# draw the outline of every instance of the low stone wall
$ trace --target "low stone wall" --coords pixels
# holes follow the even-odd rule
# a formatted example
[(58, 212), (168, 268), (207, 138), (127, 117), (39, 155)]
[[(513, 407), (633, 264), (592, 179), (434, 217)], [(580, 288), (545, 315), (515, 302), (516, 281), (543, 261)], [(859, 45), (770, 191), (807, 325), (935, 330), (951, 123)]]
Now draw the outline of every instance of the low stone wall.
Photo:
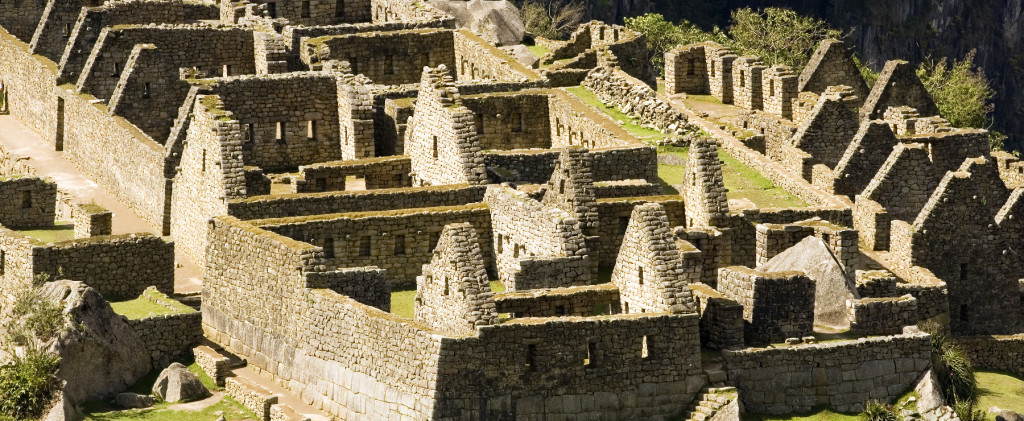
[[(559, 150), (515, 150), (513, 151), (489, 151), (483, 154), (485, 167), (488, 169), (490, 182), (502, 182), (507, 181), (531, 184), (543, 184), (549, 181), (559, 155)], [(650, 183), (657, 183), (657, 152), (655, 148), (646, 146), (624, 148), (594, 149), (589, 151), (593, 159), (592, 176), (596, 182), (644, 180)]]
[(174, 300), (152, 287), (148, 287), (139, 298), (164, 307), (168, 309), (169, 314), (148, 316), (141, 319), (127, 319), (128, 323), (146, 346), (150, 354), (154, 368), (164, 367), (175, 358), (183, 354), (193, 346), (203, 339), (201, 313)]
[(701, 342), (703, 346), (713, 349), (726, 349), (743, 346), (744, 339), (743, 316), (743, 306), (737, 302), (727, 298), (714, 289), (704, 284), (689, 284), (688, 286), (698, 302), (698, 312), (700, 316), (700, 322)]
[(411, 159), (406, 156), (390, 156), (355, 160), (327, 162), (300, 167), (298, 179), (293, 183), (293, 191), (297, 193), (336, 191), (346, 190), (346, 178), (350, 176), (363, 177), (366, 190), (398, 188), (411, 186), (408, 175), (411, 171)]
[(948, 318), (949, 309), (948, 290), (946, 284), (935, 279), (936, 282), (930, 283), (905, 283), (901, 282), (896, 284), (896, 296), (910, 294), (917, 300), (918, 320), (922, 321), (938, 317), (942, 318), (944, 317)]
[(233, 398), (246, 408), (256, 414), (257, 418), (264, 421), (270, 421), (271, 406), (278, 403), (279, 396), (272, 394), (262, 387), (246, 379), (245, 378), (229, 378), (225, 380), (227, 394)]
[(212, 378), (217, 385), (222, 387), (225, 386), (225, 381), (228, 376), (230, 368), (230, 360), (217, 352), (208, 346), (202, 345), (193, 349), (194, 359), (196, 363), (208, 376)]
[(930, 336), (922, 333), (908, 333), (894, 336), (865, 338), (855, 340), (791, 346), (778, 348), (723, 351), (724, 366), (730, 382), (738, 388), (744, 410), (755, 413), (780, 414), (810, 411), (814, 406), (823, 405), (840, 412), (861, 412), (864, 408), (864, 403), (870, 400), (888, 401), (901, 395), (914, 386), (917, 380), (930, 366)]
[[(113, 213), (98, 205), (92, 203), (86, 204), (72, 203), (68, 206), (70, 210), (71, 219), (74, 225), (75, 238), (85, 238), (110, 235), (112, 234), (112, 221)], [(58, 196), (62, 196), (59, 192)]]
[(350, 212), (379, 211), (424, 207), (451, 206), (465, 205), (482, 201), (487, 186), (462, 184), (398, 189), (384, 189), (369, 191), (334, 192), (261, 196), (228, 201), (228, 214), (244, 220), (303, 216)]
[(53, 226), (55, 220), (57, 188), (55, 183), (38, 177), (22, 176), (4, 177), (0, 176), (0, 225), (18, 229), (29, 228), (36, 228)]
[(777, 343), (789, 338), (799, 338), (813, 333), (815, 282), (800, 272), (762, 272), (740, 266), (730, 266), (719, 270), (718, 291), (743, 305), (744, 336), (747, 343)]
[(318, 288), (328, 289), (347, 296), (363, 304), (381, 309), (385, 311), (390, 311), (391, 301), (391, 292), (390, 283), (384, 270), (374, 267), (366, 267), (362, 268), (347, 268), (332, 272), (319, 272), (310, 274), (307, 278), (307, 288), (319, 289)]
[(904, 326), (916, 325), (918, 319), (917, 300), (912, 296), (908, 294), (900, 297), (866, 298), (857, 300), (847, 301), (847, 306), (850, 323), (850, 333), (858, 336), (867, 335), (889, 335), (901, 333)]
[(645, 180), (623, 180), (619, 181), (596, 182), (593, 189), (595, 199), (608, 198), (634, 197), (649, 196), (657, 196), (663, 193), (662, 187), (658, 184), (649, 182)]
[(33, 258), (33, 273), (45, 273), (55, 276), (82, 281), (109, 299), (137, 297), (148, 287), (152, 286), (166, 294), (172, 294), (174, 287), (174, 244), (148, 234), (129, 234), (114, 236), (103, 236), (59, 242), (36, 248)]
[(599, 265), (611, 267), (615, 264), (633, 209), (637, 206), (647, 203), (657, 203), (663, 206), (668, 216), (670, 226), (676, 226), (685, 225), (685, 206), (680, 196), (667, 195), (663, 196), (631, 197), (606, 198), (598, 200), (596, 204), (599, 220), (597, 233), (598, 237), (596, 250), (590, 249), (591, 256), (597, 258)]
[(1020, 352), (1024, 347), (1024, 333), (1015, 335), (975, 336), (952, 337), (952, 339), (969, 357), (975, 368), (1006, 371), (1018, 377), (1024, 376), (1024, 352)]
[(611, 284), (603, 284), (594, 286), (584, 286), (561, 288), (500, 292), (493, 294), (497, 313), (509, 313), (512, 318), (534, 317), (587, 316), (618, 313), (617, 309), (619, 300), (618, 288)]
[(693, 126), (689, 125), (687, 117), (669, 101), (641, 81), (616, 68), (597, 67), (590, 71), (582, 83), (584, 87), (593, 92), (604, 102), (613, 104), (625, 113), (640, 119), (643, 123), (653, 126), (659, 130), (679, 135), (696, 130)]

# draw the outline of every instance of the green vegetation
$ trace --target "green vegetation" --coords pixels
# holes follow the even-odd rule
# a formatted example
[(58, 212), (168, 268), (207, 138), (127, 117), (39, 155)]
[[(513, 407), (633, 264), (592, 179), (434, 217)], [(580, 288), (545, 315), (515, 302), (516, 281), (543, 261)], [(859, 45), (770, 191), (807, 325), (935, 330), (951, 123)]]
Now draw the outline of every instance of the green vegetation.
[[(38, 347), (38, 341), (46, 341), (54, 337), (64, 324), (62, 307), (56, 302), (40, 297), (36, 284), (17, 291), (6, 338), (0, 339), (0, 343), (10, 347), (23, 345), (24, 355), (20, 356), (14, 352), (8, 352), (14, 356), (12, 361), (0, 367), (0, 421), (31, 419), (37, 418), (49, 403), (59, 386), (56, 374), (60, 358), (48, 354)], [(40, 284), (48, 280), (49, 275), (38, 277), (36, 281)]]
[(539, 45), (535, 44), (533, 45), (528, 45), (527, 48), (529, 52), (539, 59), (544, 57), (549, 51), (548, 49)]
[[(1024, 409), (1024, 380), (1016, 378), (1006, 373), (995, 371), (986, 371), (978, 370), (975, 374), (978, 386), (977, 393), (977, 407), (982, 408), (988, 408), (995, 406), (1000, 408), (1018, 411)], [(994, 419), (994, 413), (987, 418)]]
[(58, 242), (70, 240), (74, 239), (74, 227), (72, 223), (59, 223), (51, 227), (39, 229), (27, 230), (20, 230), (19, 233), (36, 239), (48, 244)]
[(769, 7), (758, 10), (744, 8), (733, 10), (727, 33), (716, 27), (708, 33), (685, 19), (675, 23), (669, 22), (660, 14), (650, 13), (633, 18), (626, 18), (625, 23), (628, 28), (646, 35), (652, 62), (659, 71), (663, 69), (663, 54), (679, 45), (708, 41), (713, 41), (729, 47), (741, 55), (752, 55), (760, 57), (771, 65), (781, 64), (791, 66), (797, 73), (805, 66), (819, 41), (828, 38), (839, 38), (843, 33), (829, 27), (826, 22), (810, 17), (800, 15), (789, 9)]
[(554, 0), (541, 2), (534, 0), (530, 0), (523, 3), (520, 8), (522, 19), (527, 31), (536, 36), (557, 40), (565, 39), (578, 27), (583, 20), (585, 13), (584, 3), (570, 0)]
[[(769, 180), (756, 171), (735, 159), (721, 150), (719, 156), (723, 163), (722, 169), (724, 185), (728, 190), (727, 196), (731, 199), (748, 199), (760, 208), (802, 207), (807, 205), (803, 200), (776, 186)], [(658, 164), (658, 174), (663, 187), (671, 188), (671, 186), (681, 184), (685, 173), (685, 165)], [(659, 154), (668, 154), (680, 157), (686, 162), (688, 149), (679, 147), (663, 146), (658, 149)]]
[[(991, 118), (995, 106), (991, 102), (996, 93), (989, 80), (980, 67), (976, 67), (974, 61), (976, 51), (972, 50), (961, 60), (950, 60), (944, 57), (937, 61), (927, 60), (918, 67), (917, 73), (926, 88), (935, 101), (942, 117), (946, 119), (955, 127), (990, 128), (993, 122)], [(994, 150), (1003, 150), (1006, 135), (990, 129), (989, 134), (990, 144)]]
[(867, 402), (865, 410), (861, 415), (861, 419), (864, 421), (899, 421), (900, 417), (892, 406), (876, 400)]
[(859, 421), (861, 418), (857, 415), (852, 415), (834, 412), (824, 407), (817, 407), (812, 412), (804, 414), (782, 415), (743, 414), (741, 418), (745, 421)]
[(130, 319), (136, 320), (145, 318), (151, 316), (156, 316), (194, 312), (195, 310), (154, 290), (147, 290), (137, 298), (131, 300), (111, 302), (109, 302), (115, 313), (125, 316)]
[(624, 129), (631, 134), (639, 138), (649, 142), (656, 142), (665, 138), (666, 135), (657, 130), (642, 126), (639, 120), (621, 112), (615, 105), (607, 106), (592, 92), (581, 86), (574, 87), (564, 88), (569, 92), (577, 97), (583, 102), (600, 110), (617, 122)]
[[(255, 420), (259, 418), (229, 396), (225, 396), (220, 401), (198, 411), (187, 411), (170, 409), (175, 405), (160, 401), (150, 408), (123, 410), (104, 401), (88, 402), (83, 404), (84, 420), (108, 421), (135, 420), (158, 421), (171, 421), (187, 419), (208, 420), (217, 419), (217, 412), (222, 412), (227, 420)], [(196, 375), (207, 388), (213, 391), (222, 390), (190, 357), (177, 361), (187, 366), (189, 371)], [(149, 394), (161, 370), (155, 369), (137, 382), (129, 391), (140, 394)]]

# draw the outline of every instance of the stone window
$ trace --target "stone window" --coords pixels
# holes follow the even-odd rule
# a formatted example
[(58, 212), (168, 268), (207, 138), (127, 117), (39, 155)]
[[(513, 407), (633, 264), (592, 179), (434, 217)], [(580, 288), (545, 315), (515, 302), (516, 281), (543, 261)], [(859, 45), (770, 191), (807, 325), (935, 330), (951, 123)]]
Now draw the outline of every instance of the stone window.
[(2, 250), (0, 250), (0, 276), (3, 276), (5, 273), (5, 264), (6, 258), (5, 254), (6, 252)]
[(244, 138), (243, 139), (246, 146), (251, 146), (255, 139), (255, 123), (245, 123), (243, 133)]
[(122, 72), (122, 64), (119, 62), (114, 62), (113, 65), (112, 70), (111, 77), (120, 77), (120, 76)]
[(961, 304), (960, 309), (959, 319), (963, 322), (967, 322), (969, 321), (969, 317), (968, 306), (967, 304)]
[(475, 117), (476, 131), (477, 134), (484, 134), (484, 115), (481, 113), (476, 113)]
[(222, 75), (223, 77), (227, 77), (231, 75), (231, 66), (229, 65), (223, 65), (222, 70)]
[(642, 286), (644, 282), (644, 272), (643, 267), (639, 267), (638, 270), (638, 284)]
[(628, 225), (630, 218), (629, 216), (623, 216), (619, 217), (619, 233), (624, 234), (628, 227)]
[(70, 37), (71, 31), (71, 24), (66, 22), (63, 26), (62, 35), (65, 39), (66, 38)]
[(584, 360), (584, 366), (587, 368), (596, 368), (596, 360), (597, 342), (588, 342), (586, 349), (586, 357)]
[(421, 57), (420, 61), (423, 63), (421, 67), (429, 67), (431, 63), (430, 56), (430, 52), (428, 51), (426, 52), (421, 53), (420, 57)]
[(960, 264), (959, 269), (959, 280), (962, 282), (968, 281), (968, 265), (966, 264)]
[(315, 141), (317, 138), (317, 122), (314, 120), (307, 120), (307, 139), (310, 141)]
[(395, 67), (394, 58), (392, 54), (388, 54), (384, 56), (384, 75), (395, 75)]
[(395, 235), (395, 242), (394, 255), (398, 256), (399, 255), (406, 255), (406, 239), (405, 235)]
[(437, 158), (438, 160), (438, 138), (435, 134), (432, 138), (432, 158), (436, 160)]
[(696, 61), (698, 60), (695, 58), (690, 58), (687, 73), (687, 75), (691, 75), (689, 76), (695, 75)]
[(536, 359), (536, 345), (531, 344), (527, 346), (526, 359), (524, 367), (528, 372), (535, 372), (537, 368)]
[(371, 257), (371, 238), (368, 236), (364, 236), (360, 238), (359, 257)]
[(519, 133), (523, 131), (523, 113), (513, 113), (511, 117), (512, 117), (512, 132)]
[(336, 4), (335, 15), (336, 18), (340, 18), (345, 16), (345, 0), (336, 0)]
[(604, 40), (605, 34), (605, 29), (603, 26), (599, 28), (598, 35), (598, 39), (600, 40)]
[(329, 237), (324, 240), (323, 248), (324, 252), (324, 257), (330, 259), (335, 257), (335, 247), (334, 238)]
[(647, 337), (646, 335), (642, 337), (641, 344), (641, 357), (642, 359), (646, 359), (650, 357), (650, 353), (648, 343), (648, 335)]
[(709, 70), (709, 74), (711, 77), (715, 77), (715, 62), (713, 61), (711, 61)]
[(827, 245), (831, 245), (831, 238), (830, 233), (824, 232), (826, 233), (822, 233), (822, 237), (821, 238), (823, 242)]
[(286, 123), (280, 121), (276, 123), (276, 129), (275, 138), (277, 142), (282, 143), (286, 143), (285, 130), (286, 132)]
[(517, 243), (516, 245), (515, 243), (513, 253), (513, 258), (518, 258), (519, 256), (520, 251), (520, 247)]
[(274, 2), (269, 2), (267, 3), (266, 4), (267, 8), (267, 12), (270, 18), (275, 19), (277, 18), (276, 3)]
[(450, 292), (450, 288), (449, 279), (445, 276), (446, 277), (442, 277), (443, 285), (444, 285), (443, 294), (444, 296), (448, 296)]
[(625, 314), (629, 314), (629, 303), (627, 302), (623, 302), (623, 313)]
[(400, 187), (404, 186), (404, 175), (402, 174), (394, 174), (393, 179), (394, 188), (395, 187)]
[(564, 180), (559, 180), (559, 194), (565, 194), (565, 180), (563, 179)]
[(304, 18), (308, 18), (311, 16), (311, 12), (310, 1), (306, 0), (307, 1), (302, 1), (301, 6), (301, 13), (300, 17)]
[(315, 178), (315, 183), (317, 191), (326, 191), (327, 187), (327, 179), (325, 178)]
[(204, 172), (206, 171), (207, 151), (208, 150), (204, 149), (202, 150), (201, 167), (201, 171)]
[(497, 234), (496, 237), (496, 249), (499, 254), (503, 252), (503, 235), (501, 234)]
[(357, 74), (359, 73), (358, 68), (358, 61), (356, 57), (353, 56), (348, 59), (350, 67), (352, 74)]
[(143, 88), (142, 98), (147, 99), (151, 98), (151, 87), (150, 82), (145, 82)]
[(743, 70), (740, 71), (739, 86), (741, 87), (745, 87), (745, 71)]
[(774, 79), (770, 79), (769, 82), (769, 96), (774, 96), (775, 92), (775, 83)]
[(555, 315), (558, 316), (565, 316), (567, 313), (566, 308), (564, 305), (560, 305), (555, 307)]
[(30, 191), (23, 191), (22, 194), (22, 208), (23, 208), (27, 209), (32, 207), (33, 205), (32, 196), (32, 192)]
[(556, 136), (561, 136), (562, 126), (560, 119), (556, 118), (555, 126), (556, 128)]
[(618, 29), (613, 29), (613, 42), (617, 42), (619, 38), (619, 33)]

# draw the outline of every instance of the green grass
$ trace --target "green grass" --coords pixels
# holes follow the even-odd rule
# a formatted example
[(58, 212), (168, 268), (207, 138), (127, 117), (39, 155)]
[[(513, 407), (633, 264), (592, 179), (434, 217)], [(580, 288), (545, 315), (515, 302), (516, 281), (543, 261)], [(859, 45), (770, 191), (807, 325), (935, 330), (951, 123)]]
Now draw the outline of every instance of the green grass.
[[(415, 288), (403, 289), (392, 290), (391, 297), (391, 313), (409, 319), (414, 319), (415, 304), (414, 304), (416, 292)], [(499, 281), (490, 281), (490, 287), (493, 292), (504, 292), (506, 287)]]
[[(722, 168), (724, 185), (728, 189), (727, 198), (732, 199), (748, 199), (760, 208), (778, 208), (801, 207), (807, 206), (806, 202), (777, 186), (758, 172), (735, 159), (727, 153), (720, 151), (719, 155), (724, 164)], [(681, 184), (685, 173), (685, 166), (659, 164), (658, 168), (659, 180), (663, 187), (668, 187)], [(659, 154), (672, 154), (680, 157), (685, 161), (688, 155), (688, 148), (663, 146), (659, 148)]]
[(527, 46), (528, 51), (539, 59), (541, 58), (549, 52), (549, 50), (540, 45)]
[(804, 414), (784, 415), (765, 415), (744, 413), (740, 418), (744, 421), (855, 421), (860, 420), (859, 415), (844, 414), (835, 412), (823, 407), (814, 408), (812, 412)]
[(720, 100), (712, 95), (703, 95), (687, 94), (687, 98), (703, 102), (707, 102), (719, 104), (723, 104)]
[(617, 122), (628, 132), (639, 138), (649, 141), (655, 141), (664, 139), (666, 135), (656, 130), (642, 126), (638, 119), (632, 117), (620, 111), (617, 107), (613, 106), (609, 107), (604, 105), (596, 95), (583, 87), (579, 86), (566, 88), (566, 90), (576, 96), (583, 102), (600, 110)]
[(110, 303), (115, 313), (126, 316), (130, 319), (136, 320), (155, 315), (180, 314), (194, 312), (195, 310), (154, 290), (153, 291), (147, 290), (139, 297), (131, 300), (117, 301), (113, 301)]
[[(226, 395), (221, 401), (197, 412), (173, 411), (168, 409), (172, 404), (164, 402), (158, 402), (151, 408), (123, 410), (103, 401), (86, 402), (82, 405), (84, 420), (110, 421), (133, 420), (160, 421), (195, 420), (213, 420), (217, 418), (217, 413), (222, 412), (227, 420), (254, 420), (258, 419), (256, 415), (242, 406), (232, 398)], [(223, 390), (189, 357), (178, 361), (187, 366), (190, 371), (195, 374), (208, 389), (215, 391)], [(140, 394), (150, 394), (153, 385), (159, 375), (160, 370), (153, 370), (135, 384), (129, 391)]]
[(65, 241), (74, 239), (74, 227), (72, 223), (59, 223), (49, 228), (29, 230), (19, 230), (18, 232), (24, 235), (32, 237), (49, 244), (54, 242)]
[[(978, 384), (978, 401), (976, 408), (987, 410), (993, 406), (1019, 412), (1024, 411), (1024, 380), (1016, 378), (1006, 373), (997, 371), (976, 371), (975, 373)], [(994, 420), (996, 414), (989, 414), (985, 419)]]

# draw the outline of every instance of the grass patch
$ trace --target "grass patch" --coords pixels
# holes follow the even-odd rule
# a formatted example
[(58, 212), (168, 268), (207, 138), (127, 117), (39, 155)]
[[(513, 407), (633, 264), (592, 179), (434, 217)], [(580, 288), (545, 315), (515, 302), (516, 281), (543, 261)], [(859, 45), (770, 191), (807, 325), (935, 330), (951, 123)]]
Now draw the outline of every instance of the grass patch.
[(631, 134), (639, 138), (649, 141), (655, 141), (663, 139), (667, 136), (657, 130), (642, 126), (639, 120), (628, 115), (622, 112), (615, 106), (606, 106), (595, 94), (580, 86), (575, 87), (564, 88), (577, 97), (583, 102), (596, 108), (603, 112), (614, 120), (624, 129)]
[[(727, 195), (728, 199), (748, 199), (760, 208), (779, 208), (802, 207), (807, 206), (806, 202), (777, 186), (753, 169), (735, 159), (727, 153), (720, 151), (719, 157), (723, 164), (723, 182), (728, 191)], [(659, 183), (664, 187), (674, 191), (671, 186), (681, 184), (685, 173), (685, 165), (676, 165), (658, 164)], [(678, 156), (685, 161), (688, 156), (688, 148), (663, 146), (658, 149), (659, 154), (669, 154)]]
[(527, 48), (529, 52), (539, 59), (541, 58), (549, 52), (549, 50), (537, 44), (533, 45), (528, 45)]
[(712, 95), (707, 94), (699, 95), (691, 94), (687, 94), (687, 99), (692, 99), (697, 101), (713, 103), (718, 104), (723, 104), (719, 99)]
[[(1004, 372), (996, 371), (985, 371), (977, 370), (975, 374), (978, 385), (977, 395), (978, 401), (976, 408), (987, 410), (992, 406), (1015, 411), (1024, 411), (1024, 381)], [(985, 419), (994, 420), (996, 414), (988, 414)]]
[[(392, 290), (391, 297), (391, 313), (407, 319), (414, 319), (415, 302), (416, 288), (400, 289)], [(493, 280), (488, 284), (493, 292), (502, 292), (506, 291), (504, 285), (499, 281)]]
[[(82, 405), (85, 420), (110, 421), (133, 420), (160, 421), (172, 421), (190, 419), (201, 420), (217, 418), (217, 412), (222, 412), (227, 420), (255, 420), (259, 419), (255, 414), (245, 408), (229, 396), (225, 396), (221, 401), (200, 411), (191, 412), (170, 410), (171, 403), (159, 402), (150, 408), (125, 410), (112, 405), (108, 402), (100, 401), (87, 402)], [(196, 375), (207, 388), (213, 391), (223, 390), (196, 364), (192, 358), (184, 358), (177, 361), (187, 366), (189, 371)], [(129, 389), (130, 393), (149, 394), (161, 370), (157, 369), (150, 372)]]
[(59, 223), (51, 227), (41, 229), (25, 230), (19, 230), (18, 232), (24, 235), (29, 236), (48, 244), (51, 243), (70, 240), (74, 239), (74, 225), (71, 223)]
[(177, 301), (154, 289), (147, 289), (137, 298), (131, 300), (117, 301), (110, 302), (111, 306), (116, 313), (123, 315), (131, 319), (137, 320), (150, 316), (154, 316), (174, 314), (181, 314), (194, 312), (197, 311)]

